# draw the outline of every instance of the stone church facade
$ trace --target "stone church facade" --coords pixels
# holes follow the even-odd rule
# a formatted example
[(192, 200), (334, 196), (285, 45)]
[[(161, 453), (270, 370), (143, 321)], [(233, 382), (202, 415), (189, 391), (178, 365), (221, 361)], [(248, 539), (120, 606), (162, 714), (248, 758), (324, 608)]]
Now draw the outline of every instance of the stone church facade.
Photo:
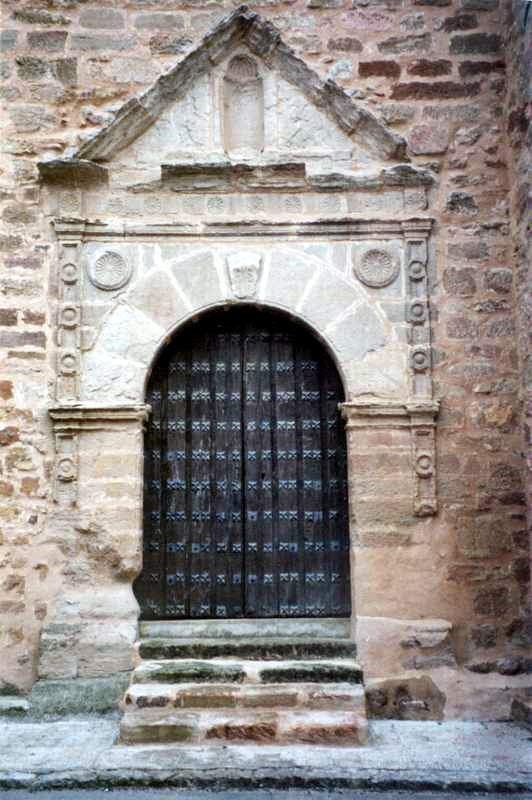
[[(237, 8), (221, 2), (54, 2), (5, 3), (3, 42), (4, 148), (2, 158), (1, 430), (0, 684), (3, 695), (28, 695), (34, 713), (116, 709), (152, 639), (185, 630), (190, 652), (221, 631), (230, 637), (314, 637), (351, 643), (364, 672), (368, 716), (431, 719), (505, 719), (513, 698), (530, 685), (530, 476), (525, 455), (529, 444), (529, 299), (526, 224), (525, 22), (521, 8), (490, 0), (361, 3), (326, 0), (260, 3)], [(123, 706), (139, 698), (130, 689)]]

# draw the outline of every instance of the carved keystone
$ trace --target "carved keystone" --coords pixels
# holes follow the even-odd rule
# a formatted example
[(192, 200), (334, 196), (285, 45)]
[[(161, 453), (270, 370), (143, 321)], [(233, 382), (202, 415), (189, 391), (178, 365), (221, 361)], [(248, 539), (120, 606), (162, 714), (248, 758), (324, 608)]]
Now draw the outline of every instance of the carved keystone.
[(251, 298), (255, 297), (262, 266), (262, 258), (259, 254), (250, 252), (238, 252), (227, 256), (226, 260), (229, 279), (232, 291), (235, 297), (239, 299)]

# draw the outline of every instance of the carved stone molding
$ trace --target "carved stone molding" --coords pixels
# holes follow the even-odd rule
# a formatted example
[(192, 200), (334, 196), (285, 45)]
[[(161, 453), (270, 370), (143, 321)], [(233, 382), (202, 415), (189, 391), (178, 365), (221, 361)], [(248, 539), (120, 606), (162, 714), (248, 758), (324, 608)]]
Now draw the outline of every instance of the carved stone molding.
[(167, 188), (173, 192), (202, 193), (207, 191), (253, 193), (260, 191), (294, 191), (305, 193), (379, 192), (401, 188), (406, 189), (431, 187), (435, 182), (435, 175), (425, 168), (408, 165), (400, 165), (357, 174), (333, 172), (307, 173), (306, 164), (297, 162), (263, 163), (238, 162), (233, 159), (214, 163), (190, 162), (161, 163), (161, 182), (153, 185), (153, 189)]
[(79, 260), (80, 252), (80, 243), (75, 241), (67, 241), (59, 243), (58, 283), (58, 300), (56, 334), (57, 351), (56, 392), (56, 401), (76, 401), (79, 397), (81, 308), (81, 276)]
[(412, 398), (406, 401), (370, 400), (344, 402), (340, 406), (347, 430), (372, 428), (387, 429), (410, 429), (412, 444), (412, 468), (415, 479), (415, 494), (413, 499), (414, 515), (422, 517), (437, 514), (436, 479), (435, 427), (440, 402), (436, 400)]
[(349, 217), (341, 219), (322, 219), (315, 221), (277, 221), (261, 219), (248, 219), (219, 222), (200, 221), (196, 224), (172, 223), (100, 222), (84, 219), (56, 218), (53, 223), (57, 236), (64, 240), (75, 240), (90, 241), (102, 238), (123, 240), (128, 237), (158, 240), (164, 237), (188, 237), (193, 236), (199, 239), (215, 237), (219, 238), (230, 237), (291, 237), (311, 238), (320, 237), (329, 239), (351, 237), (373, 238), (400, 237), (408, 240), (412, 231), (425, 242), (430, 233), (433, 222), (432, 218), (416, 218), (405, 220), (363, 219)]
[(55, 441), (54, 486), (54, 499), (57, 504), (64, 507), (73, 507), (77, 505), (79, 461), (79, 433), (85, 430), (97, 430), (108, 429), (117, 423), (130, 423), (143, 426), (150, 412), (150, 406), (143, 404), (138, 405), (102, 406), (62, 405), (49, 408), (48, 412), (52, 422)]
[(411, 377), (411, 389), (413, 396), (426, 397), (432, 397), (430, 317), (429, 306), (428, 278), (427, 274), (428, 264), (428, 232), (419, 225), (404, 223), (406, 259), (407, 298), (407, 320), (410, 324), (409, 332)]

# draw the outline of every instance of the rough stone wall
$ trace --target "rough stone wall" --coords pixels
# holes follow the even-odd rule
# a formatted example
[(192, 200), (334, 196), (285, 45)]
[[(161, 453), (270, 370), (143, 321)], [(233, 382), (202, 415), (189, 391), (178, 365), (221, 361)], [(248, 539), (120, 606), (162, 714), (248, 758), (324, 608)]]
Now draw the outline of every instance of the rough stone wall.
[[(529, 90), (532, 72), (532, 8), (529, 4), (515, 1), (506, 5), (506, 30), (505, 49), (508, 55), (506, 101), (505, 107), (507, 143), (509, 154), (511, 227), (513, 247), (512, 253), (515, 275), (514, 297), (516, 321), (517, 345), (520, 362), (520, 395), (523, 435), (523, 448), (526, 459), (524, 481), (527, 494), (528, 528), (528, 539), (532, 542), (532, 353), (531, 342), (532, 320), (532, 249), (529, 231), (530, 163), (532, 151)], [(519, 632), (524, 642), (532, 643), (532, 596), (529, 589), (528, 599), (522, 596), (523, 625)], [(524, 558), (521, 568), (524, 575), (530, 575), (530, 559), (528, 567)]]
[[(431, 278), (436, 391), (443, 399), (437, 439), (440, 511), (439, 523), (425, 522), (435, 539), (419, 548), (415, 536), (389, 537), (374, 550), (374, 563), (403, 556), (410, 566), (420, 560), (419, 582), (412, 601), (396, 603), (397, 617), (408, 617), (414, 604), (422, 617), (444, 617), (452, 622), (452, 656), (424, 648), (410, 666), (419, 671), (468, 665), (487, 672), (495, 689), (497, 672), (517, 669), (526, 652), (519, 621), (527, 593), (529, 545), (525, 529), (519, 363), (513, 305), (514, 262), (510, 205), (505, 97), (505, 17), (496, 0), (385, 0), (381, 3), (352, 0), (297, 0), (291, 3), (271, 1), (252, 5), (279, 27), (287, 41), (322, 77), (330, 76), (408, 139), (411, 156), (417, 164), (431, 163), (441, 179), (430, 210), (437, 220), (437, 268)], [(51, 618), (80, 541), (71, 546), (50, 535), (45, 524), (51, 489), (52, 440), (45, 410), (53, 369), (48, 304), (54, 252), (41, 210), (36, 161), (63, 154), (108, 120), (109, 112), (146, 87), (200, 39), (201, 35), (234, 6), (226, 3), (165, 0), (117, 2), (69, 0), (4, 0), (2, 42), (3, 150), (1, 160), (2, 273), (0, 279), (1, 417), (1, 526), (0, 591), (2, 663), (0, 679), (26, 690), (36, 677), (38, 630)], [(470, 715), (475, 701), (466, 699), (455, 713)]]

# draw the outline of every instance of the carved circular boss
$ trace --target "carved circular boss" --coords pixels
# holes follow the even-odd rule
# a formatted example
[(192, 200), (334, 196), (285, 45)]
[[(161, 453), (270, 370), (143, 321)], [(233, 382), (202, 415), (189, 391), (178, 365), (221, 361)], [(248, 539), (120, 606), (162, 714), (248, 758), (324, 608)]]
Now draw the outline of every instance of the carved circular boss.
[(387, 251), (382, 249), (373, 248), (368, 250), (355, 260), (353, 267), (354, 273), (359, 280), (366, 285), (372, 288), (381, 288), (388, 285), (394, 281), (398, 275), (400, 266), (397, 258)]
[(88, 272), (89, 278), (94, 285), (99, 288), (106, 291), (113, 291), (122, 288), (129, 280), (133, 270), (124, 257), (115, 251), (107, 250), (88, 266)]

